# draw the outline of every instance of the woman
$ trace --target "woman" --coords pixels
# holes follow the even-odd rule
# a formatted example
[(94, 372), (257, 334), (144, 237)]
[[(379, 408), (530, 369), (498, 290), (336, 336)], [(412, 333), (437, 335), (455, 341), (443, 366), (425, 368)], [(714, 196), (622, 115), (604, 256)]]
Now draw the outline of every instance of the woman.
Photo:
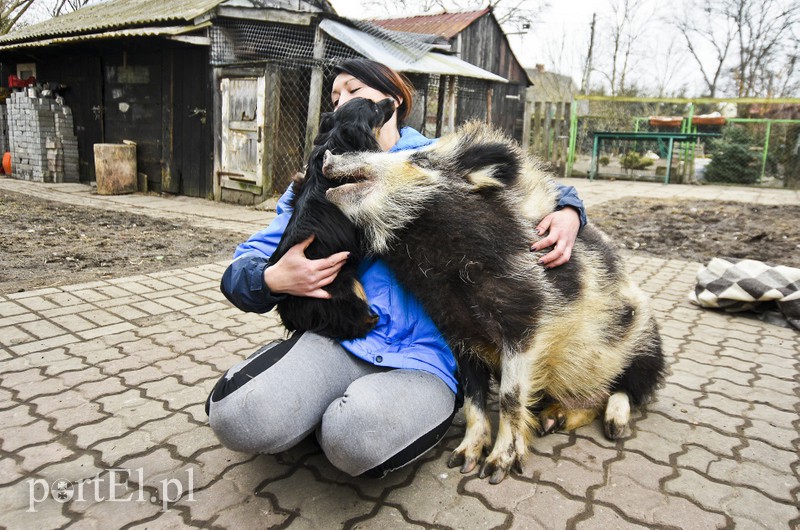
[[(443, 438), (457, 409), (458, 384), (453, 353), (417, 300), (404, 290), (381, 260), (368, 260), (361, 264), (359, 275), (371, 307), (380, 320), (365, 338), (339, 343), (312, 333), (296, 333), (290, 339), (269, 344), (232, 368), (219, 381), (205, 404), (211, 426), (224, 446), (237, 451), (274, 454), (289, 449), (314, 431), (320, 446), (333, 465), (352, 476), (381, 476), (418, 458)], [(331, 283), (347, 259), (347, 253), (335, 254), (325, 259), (307, 260), (303, 252), (313, 238), (295, 246), (274, 265), (266, 267), (291, 215), (291, 186), (278, 202), (276, 220), (236, 248), (235, 258), (222, 277), (221, 290), (234, 305), (245, 311), (264, 313), (286, 295), (329, 298), (323, 287)], [(380, 131), (379, 143), (385, 151), (418, 149), (435, 142), (403, 124), (411, 109), (413, 89), (407, 79), (383, 65), (359, 58), (341, 64), (330, 93), (335, 108), (358, 96), (376, 101), (391, 97), (398, 103), (396, 112)], [(573, 188), (562, 187), (558, 211), (546, 217), (537, 227), (539, 234), (550, 233), (531, 247), (532, 251), (554, 246), (541, 260), (542, 266), (553, 267), (568, 261), (579, 228), (586, 222), (583, 207)]]

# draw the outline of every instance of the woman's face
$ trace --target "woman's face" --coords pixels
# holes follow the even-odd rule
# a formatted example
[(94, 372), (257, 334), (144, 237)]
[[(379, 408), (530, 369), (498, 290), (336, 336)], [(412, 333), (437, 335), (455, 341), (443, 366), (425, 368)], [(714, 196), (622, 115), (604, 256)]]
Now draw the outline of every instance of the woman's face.
[(347, 73), (342, 72), (336, 77), (333, 83), (332, 88), (331, 99), (335, 109), (352, 99), (360, 97), (377, 102), (390, 97), (392, 97), (382, 92), (367, 85), (362, 81)]

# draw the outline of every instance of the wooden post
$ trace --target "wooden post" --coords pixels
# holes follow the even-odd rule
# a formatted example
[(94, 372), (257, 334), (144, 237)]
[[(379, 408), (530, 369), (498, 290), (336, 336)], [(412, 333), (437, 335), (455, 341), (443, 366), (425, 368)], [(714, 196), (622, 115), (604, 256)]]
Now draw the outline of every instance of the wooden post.
[(486, 89), (486, 104), (485, 121), (488, 125), (492, 123), (492, 104), (493, 90), (491, 87)]
[(562, 122), (565, 117), (564, 111), (565, 109), (565, 101), (557, 102), (556, 109), (556, 113), (554, 118), (553, 131), (553, 151), (551, 160), (556, 163), (560, 162), (561, 154), (561, 144), (560, 135), (562, 127)]
[(270, 197), (274, 191), (285, 191), (283, 190), (273, 190), (276, 152), (276, 137), (280, 124), (280, 105), (282, 104), (280, 71), (277, 66), (268, 63), (264, 71), (264, 130), (263, 139), (262, 182), (261, 197), (262, 201)]
[(222, 146), (222, 133), (223, 129), (222, 120), (221, 75), (221, 69), (218, 67), (212, 67), (213, 102), (212, 105), (214, 139), (213, 144), (212, 190), (215, 201), (221, 201), (221, 179), (220, 174), (221, 168)]
[(541, 158), (545, 160), (550, 160), (551, 154), (551, 134), (552, 110), (553, 104), (550, 102), (543, 102), (544, 116), (544, 123), (542, 129), (543, 148)]
[(439, 80), (438, 95), (436, 124), (435, 137), (437, 138), (441, 137), (442, 131), (444, 113), (445, 99), (445, 93), (447, 82), (447, 75), (440, 75)]
[(456, 84), (457, 78), (454, 76), (448, 76), (448, 95), (447, 93), (448, 102), (447, 106), (448, 110), (448, 132), (453, 132), (455, 128), (456, 100)]
[(526, 89), (525, 94), (523, 118), (522, 146), (526, 154), (530, 154), (532, 152), (531, 131), (531, 123), (533, 107), (532, 95), (530, 89)]
[(531, 146), (535, 155), (541, 158), (541, 130), (542, 124), (541, 120), (542, 102), (534, 102), (533, 130), (531, 136)]
[[(319, 128), (323, 83), (323, 72), (319, 62), (315, 61), (315, 65), (312, 70), (310, 84), (306, 130), (304, 153), (304, 160), (308, 160), (311, 154), (313, 147), (313, 142), (317, 135)], [(313, 53), (314, 59), (319, 60), (324, 59), (324, 35), (318, 25), (315, 32), (315, 37)]]
[(161, 177), (161, 188), (163, 192), (177, 194), (180, 190), (180, 180), (172, 176), (174, 149), (173, 145), (174, 131), (173, 107), (174, 103), (174, 70), (173, 53), (171, 49), (165, 49), (162, 53), (162, 91), (161, 100), (162, 116)]

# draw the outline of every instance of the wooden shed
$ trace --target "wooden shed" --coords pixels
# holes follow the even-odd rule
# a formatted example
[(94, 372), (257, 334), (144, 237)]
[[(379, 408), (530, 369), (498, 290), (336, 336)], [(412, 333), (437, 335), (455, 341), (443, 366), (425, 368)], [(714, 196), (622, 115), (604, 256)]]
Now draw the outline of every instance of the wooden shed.
[(294, 174), (302, 169), (317, 131), (320, 112), (331, 109), (327, 92), (335, 63), (345, 58), (367, 57), (413, 75), (422, 86), (443, 76), (457, 80), (504, 83), (506, 79), (439, 51), (435, 44), (337, 16), (326, 0), (158, 0), (110, 0), (0, 37), (0, 58), (3, 81), (20, 67), (40, 80), (64, 84), (63, 98), (73, 111), (80, 156), (80, 181), (94, 181), (93, 145), (100, 142), (117, 143), (127, 139), (136, 143), (138, 171), (145, 174), (149, 190), (254, 204), (285, 190)]
[(452, 52), (460, 59), (504, 78), (507, 82), (467, 79), (459, 80), (461, 85), (452, 86), (454, 80), (440, 79), (439, 84), (448, 83), (448, 90), (454, 90), (458, 93), (449, 116), (450, 125), (456, 125), (470, 119), (483, 119), (494, 124), (518, 140), (522, 141), (524, 125), (525, 92), (530, 82), (525, 70), (514, 54), (506, 36), (490, 8), (480, 10), (444, 13), (400, 18), (371, 20), (374, 24), (389, 30), (437, 36), (449, 43)]

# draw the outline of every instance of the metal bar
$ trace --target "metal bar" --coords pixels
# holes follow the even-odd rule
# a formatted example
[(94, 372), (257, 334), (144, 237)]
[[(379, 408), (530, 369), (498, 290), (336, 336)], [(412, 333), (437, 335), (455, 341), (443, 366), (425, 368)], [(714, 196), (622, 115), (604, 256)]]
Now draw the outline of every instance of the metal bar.
[(592, 158), (590, 166), (590, 181), (592, 181), (596, 175), (597, 171), (599, 148), (600, 139), (599, 135), (595, 134), (593, 141), (593, 145)]
[(731, 102), (745, 104), (800, 104), (800, 98), (669, 98), (647, 97), (629, 97), (586, 95), (575, 95), (574, 99), (579, 100), (594, 101), (617, 102), (648, 103), (689, 104), (705, 104)]
[(572, 103), (570, 113), (570, 131), (568, 151), (568, 159), (565, 177), (571, 177), (574, 163), (577, 138), (577, 104)]
[(769, 143), (771, 132), (771, 122), (767, 122), (765, 142), (763, 150), (761, 172), (759, 179), (759, 185), (763, 182), (768, 155)]
[(668, 160), (667, 167), (664, 184), (669, 184), (673, 154), (673, 145), (674, 139), (670, 137), (668, 141)]

